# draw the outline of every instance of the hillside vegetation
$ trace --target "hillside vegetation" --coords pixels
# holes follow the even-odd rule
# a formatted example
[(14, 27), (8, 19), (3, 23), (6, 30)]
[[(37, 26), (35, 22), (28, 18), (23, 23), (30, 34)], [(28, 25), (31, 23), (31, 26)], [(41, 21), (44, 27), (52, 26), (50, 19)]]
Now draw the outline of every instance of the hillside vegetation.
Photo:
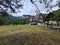
[(15, 25), (13, 26), (0, 26), (0, 45), (60, 45), (60, 31), (49, 30), (44, 28), (43, 26), (31, 25)]
[(53, 20), (57, 21), (58, 23), (60, 20), (60, 9), (57, 10), (52, 13), (55, 13), (55, 17), (54, 15)]

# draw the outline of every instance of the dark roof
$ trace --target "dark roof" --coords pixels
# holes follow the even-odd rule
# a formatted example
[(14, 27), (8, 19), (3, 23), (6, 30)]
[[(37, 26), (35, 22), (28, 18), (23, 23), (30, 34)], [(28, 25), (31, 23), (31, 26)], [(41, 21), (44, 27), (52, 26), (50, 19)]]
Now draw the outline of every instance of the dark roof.
[(44, 20), (46, 21), (51, 19), (51, 17), (52, 19), (55, 14), (53, 13), (49, 13), (45, 18)]

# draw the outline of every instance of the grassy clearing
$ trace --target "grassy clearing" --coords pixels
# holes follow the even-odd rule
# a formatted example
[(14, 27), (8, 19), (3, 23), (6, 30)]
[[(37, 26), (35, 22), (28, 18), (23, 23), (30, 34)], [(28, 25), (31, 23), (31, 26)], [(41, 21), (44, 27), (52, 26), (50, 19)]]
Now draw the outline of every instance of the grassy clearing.
[(15, 25), (13, 26), (0, 26), (0, 45), (60, 45), (60, 31), (49, 30), (44, 28), (43, 26), (31, 25)]

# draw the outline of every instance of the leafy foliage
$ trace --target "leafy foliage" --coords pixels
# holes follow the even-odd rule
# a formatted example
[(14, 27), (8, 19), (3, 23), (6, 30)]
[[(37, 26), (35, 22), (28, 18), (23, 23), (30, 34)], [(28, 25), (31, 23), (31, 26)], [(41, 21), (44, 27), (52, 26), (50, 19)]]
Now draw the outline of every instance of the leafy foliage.
[(54, 5), (51, 5), (51, 2), (55, 1), (53, 0), (48, 0), (50, 1), (46, 0), (30, 0), (30, 2), (36, 6), (37, 10), (39, 10), (37, 4), (35, 4), (35, 2), (39, 2), (41, 3), (39, 4), (44, 3), (46, 9), (47, 8), (48, 8), (46, 12), (50, 12), (50, 10), (53, 11), (52, 8), (57, 6), (59, 2)]
[(52, 12), (56, 14), (53, 18), (53, 20), (58, 21), (56, 22), (60, 21), (60, 8), (59, 10)]
[(10, 12), (16, 12), (15, 8), (16, 9), (23, 8), (22, 6), (24, 5), (21, 4), (21, 0), (0, 0), (0, 12), (5, 12), (7, 14), (9, 9)]
[(60, 1), (58, 4), (60, 8)]
[(13, 25), (24, 24), (28, 24), (29, 23), (29, 19), (25, 18), (27, 19), (22, 18), (22, 19), (13, 18), (15, 19), (12, 18), (14, 17), (10, 18), (8, 17), (10, 16), (1, 16), (4, 14), (0, 14), (0, 25)]

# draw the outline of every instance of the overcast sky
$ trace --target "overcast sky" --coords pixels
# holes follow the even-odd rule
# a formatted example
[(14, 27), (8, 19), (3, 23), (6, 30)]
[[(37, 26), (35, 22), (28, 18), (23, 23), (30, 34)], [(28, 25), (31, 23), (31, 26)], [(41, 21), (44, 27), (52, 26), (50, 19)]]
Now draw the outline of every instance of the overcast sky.
[[(22, 0), (23, 5), (24, 3), (23, 9), (18, 9), (22, 12), (18, 13), (20, 12), (12, 14), (14, 16), (21, 16), (25, 14), (35, 15), (36, 7), (28, 0)], [(46, 13), (46, 10), (48, 9), (44, 8), (44, 4), (43, 3), (41, 4), (37, 2), (36, 1), (37, 6), (38, 6), (41, 13)], [(52, 5), (56, 4), (56, 1), (58, 0), (54, 0), (51, 4)], [(53, 8), (53, 10), (55, 10), (59, 9), (57, 5), (56, 7)], [(18, 10), (17, 9), (17, 11), (18, 11)], [(47, 11), (47, 13), (48, 13), (48, 12)]]

